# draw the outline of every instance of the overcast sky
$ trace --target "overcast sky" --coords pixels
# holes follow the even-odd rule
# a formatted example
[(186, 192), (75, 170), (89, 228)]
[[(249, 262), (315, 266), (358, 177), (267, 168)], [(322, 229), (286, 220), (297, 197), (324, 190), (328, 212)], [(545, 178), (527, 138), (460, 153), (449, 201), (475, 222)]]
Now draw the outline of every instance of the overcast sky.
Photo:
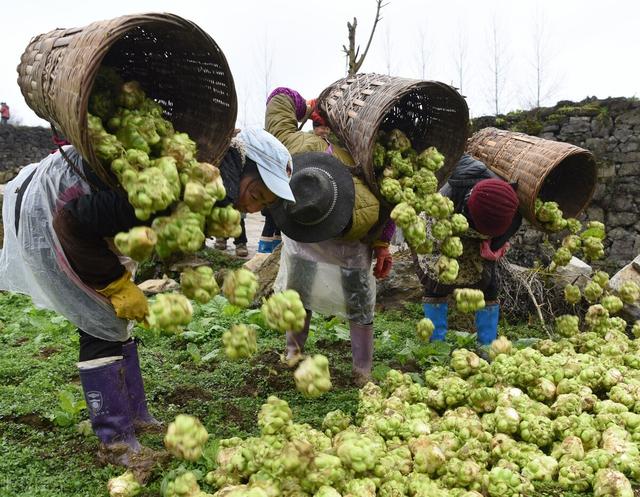
[[(571, 0), (463, 1), (389, 0), (362, 71), (438, 80), (459, 87), (462, 66), (462, 93), (467, 97), (472, 116), (495, 113), (493, 57), (498, 50), (501, 72), (499, 107), (500, 112), (530, 107), (535, 100), (534, 52), (537, 45), (542, 56), (542, 105), (552, 105), (559, 100), (580, 100), (588, 96), (640, 96), (640, 3), (636, 0), (615, 1)], [(300, 91), (307, 99), (316, 96), (324, 87), (345, 74), (345, 59), (341, 49), (347, 37), (346, 22), (356, 16), (358, 20), (358, 39), (363, 49), (375, 14), (375, 0), (313, 0), (154, 1), (110, 0), (97, 2), (60, 0), (56, 2), (25, 0), (3, 4), (0, 54), (0, 97), (25, 124), (44, 124), (27, 108), (17, 85), (15, 68), (31, 36), (57, 28), (81, 26), (93, 21), (130, 13), (158, 11), (172, 12), (194, 21), (214, 38), (226, 55), (233, 73), (239, 97), (238, 125), (262, 124), (265, 93), (276, 86), (288, 86)]]

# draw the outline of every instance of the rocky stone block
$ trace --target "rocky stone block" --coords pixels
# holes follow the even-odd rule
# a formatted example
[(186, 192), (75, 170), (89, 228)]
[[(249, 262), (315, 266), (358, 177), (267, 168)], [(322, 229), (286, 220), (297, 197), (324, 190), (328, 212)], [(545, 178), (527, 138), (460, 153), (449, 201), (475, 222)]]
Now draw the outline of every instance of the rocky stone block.
[(616, 117), (616, 125), (624, 124), (632, 126), (636, 125), (640, 125), (640, 108), (636, 108), (622, 113)]
[(610, 228), (619, 227), (624, 227), (633, 225), (637, 219), (637, 214), (630, 212), (608, 212), (606, 220), (606, 226)]

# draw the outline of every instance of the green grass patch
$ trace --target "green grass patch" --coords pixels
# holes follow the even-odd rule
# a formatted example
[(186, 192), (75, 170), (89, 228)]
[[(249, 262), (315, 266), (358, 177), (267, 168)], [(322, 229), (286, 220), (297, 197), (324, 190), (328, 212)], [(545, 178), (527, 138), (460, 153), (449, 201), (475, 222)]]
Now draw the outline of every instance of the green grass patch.
[[(135, 335), (141, 339), (140, 356), (151, 412), (166, 424), (178, 414), (187, 413), (199, 417), (210, 433), (212, 446), (221, 438), (236, 436), (244, 437), (258, 434), (257, 411), (269, 395), (276, 395), (289, 403), (296, 421), (319, 427), (326, 413), (337, 408), (353, 414), (357, 408), (358, 391), (351, 382), (351, 357), (348, 326), (341, 320), (314, 315), (307, 353), (324, 353), (329, 358), (334, 389), (318, 400), (306, 400), (296, 391), (291, 371), (280, 362), (285, 343), (283, 334), (267, 329), (258, 311), (236, 309), (220, 296), (206, 305), (195, 305), (194, 319), (183, 334), (168, 336), (136, 327)], [(101, 465), (96, 456), (98, 442), (94, 434), (84, 435), (78, 432), (77, 422), (88, 417), (81, 405), (82, 394), (77, 371), (78, 333), (72, 325), (55, 313), (34, 309), (28, 298), (0, 292), (0, 461), (0, 497), (101, 497), (107, 495), (106, 484), (108, 479), (124, 472), (121, 468)], [(415, 373), (417, 379), (429, 365), (447, 363), (452, 350), (462, 346), (474, 348), (473, 320), (451, 311), (452, 329), (445, 344), (423, 344), (415, 338), (415, 323), (423, 316), (420, 304), (408, 304), (404, 310), (381, 313), (375, 319), (375, 377), (380, 378), (392, 367)], [(258, 326), (258, 353), (249, 360), (231, 362), (224, 355), (220, 335), (233, 324), (243, 322)], [(158, 496), (163, 475), (179, 466), (179, 462), (170, 462), (156, 468), (141, 496)], [(502, 328), (509, 337), (535, 336), (536, 328), (503, 324)], [(146, 435), (140, 439), (147, 446), (156, 449), (163, 448), (162, 435)], [(182, 465), (205, 472), (208, 468), (206, 458), (201, 462)]]

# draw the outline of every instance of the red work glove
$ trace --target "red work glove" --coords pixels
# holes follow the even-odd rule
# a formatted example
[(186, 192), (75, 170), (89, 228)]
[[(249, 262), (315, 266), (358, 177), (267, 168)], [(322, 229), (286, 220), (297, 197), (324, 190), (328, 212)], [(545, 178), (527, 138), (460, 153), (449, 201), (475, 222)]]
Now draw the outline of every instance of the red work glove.
[(483, 240), (480, 247), (480, 253), (482, 258), (486, 260), (493, 261), (497, 261), (503, 257), (510, 247), (511, 245), (509, 242), (505, 243), (502, 247), (495, 251), (492, 251), (490, 244), (490, 240)]
[(385, 279), (389, 274), (393, 263), (391, 255), (387, 246), (382, 246), (380, 247), (375, 247), (374, 249), (376, 260), (376, 264), (373, 271), (374, 276), (379, 279)]

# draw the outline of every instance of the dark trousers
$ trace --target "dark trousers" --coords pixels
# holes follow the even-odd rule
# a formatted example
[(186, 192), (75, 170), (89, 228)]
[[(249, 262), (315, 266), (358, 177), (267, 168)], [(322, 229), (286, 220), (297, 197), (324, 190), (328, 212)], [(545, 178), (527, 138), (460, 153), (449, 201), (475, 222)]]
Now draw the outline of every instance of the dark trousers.
[(245, 219), (246, 218), (242, 217), (240, 223), (240, 225), (242, 229), (240, 236), (234, 239), (234, 244), (237, 246), (241, 244), (245, 245), (247, 244), (247, 240), (245, 223)]
[(79, 329), (78, 330), (80, 337), (79, 358), (79, 362), (87, 361), (105, 357), (118, 356), (122, 355), (122, 350), (123, 344), (129, 342), (114, 342), (100, 339), (92, 336)]
[[(478, 282), (468, 285), (464, 285), (465, 288), (469, 288), (483, 290), (485, 301), (497, 301), (500, 284), (496, 263), (491, 261), (485, 261), (483, 265), (483, 270), (481, 278)], [(455, 285), (449, 285), (441, 283), (431, 278), (427, 274), (423, 274), (421, 280), (424, 290), (425, 297), (438, 299), (446, 297), (453, 293), (454, 289), (461, 288)]]
[(280, 236), (280, 231), (277, 226), (275, 222), (268, 209), (264, 209), (264, 210), (260, 212), (264, 215), (265, 219), (263, 228), (261, 236), (266, 237)]

